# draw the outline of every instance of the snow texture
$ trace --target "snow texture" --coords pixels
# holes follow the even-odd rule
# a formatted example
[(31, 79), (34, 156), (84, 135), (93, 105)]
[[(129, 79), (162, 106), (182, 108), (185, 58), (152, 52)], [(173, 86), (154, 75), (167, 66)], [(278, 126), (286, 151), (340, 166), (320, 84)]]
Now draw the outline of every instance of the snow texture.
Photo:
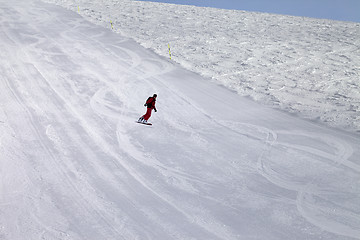
[[(359, 134), (328, 127), (320, 123), (306, 120), (240, 96), (236, 93), (143, 47), (130, 38), (90, 22), (75, 12), (55, 5), (35, 0), (0, 0), (0, 240), (44, 239), (49, 240), (100, 240), (140, 239), (167, 240), (172, 239), (227, 240), (330, 239), (343, 240), (360, 239), (360, 147)], [(158, 93), (157, 111), (151, 118), (152, 126), (144, 126), (134, 122), (145, 112), (144, 101), (154, 93)], [(154, 12), (152, 16), (161, 20), (156, 14), (156, 5), (124, 1), (122, 11), (127, 12), (133, 6), (133, 23), (139, 20), (137, 6), (152, 6)], [(82, 11), (94, 16), (106, 16), (100, 10), (107, 5), (109, 9), (117, 3), (96, 1), (90, 6), (99, 8), (91, 14), (90, 7)], [(263, 74), (261, 64), (269, 64), (271, 60), (264, 55), (247, 67)], [(195, 15), (197, 11), (210, 11), (215, 18), (226, 17), (221, 10), (193, 9)], [(307, 88), (283, 85), (284, 89), (303, 91)], [(255, 14), (261, 22), (265, 16), (279, 22), (276, 16)], [(299, 64), (299, 75), (309, 75), (308, 70)], [(254, 23), (253, 13), (239, 13)], [(247, 49), (261, 56), (264, 52), (256, 47)], [(352, 54), (348, 61), (355, 66), (356, 57)], [(275, 78), (283, 78), (282, 72), (273, 72)], [(187, 10), (177, 16), (190, 18)], [(315, 34), (308, 41), (315, 42), (319, 35)], [(174, 58), (180, 58), (174, 45)], [(58, 1), (65, 6), (70, 6), (68, 1)], [(351, 29), (352, 23), (341, 23)], [(214, 56), (215, 52), (207, 52), (207, 56)], [(293, 99), (304, 101), (301, 95)], [(262, 40), (260, 35), (253, 43)], [(355, 51), (355, 45), (347, 45)], [(223, 83), (230, 83), (230, 77)], [(308, 50), (303, 46), (304, 55)]]
[(168, 44), (170, 44), (173, 59), (187, 69), (196, 72), (245, 96), (249, 96), (256, 101), (299, 115), (304, 118), (321, 121), (333, 127), (345, 128), (351, 131), (360, 131), (360, 23), (298, 17), (190, 6), (124, 0), (120, 1), (108, 0), (78, 1), (68, 0), (47, 0), (61, 5), (75, 11), (95, 23), (110, 28), (110, 21), (113, 22), (114, 31), (136, 40), (143, 46), (154, 50), (157, 54), (168, 57)]

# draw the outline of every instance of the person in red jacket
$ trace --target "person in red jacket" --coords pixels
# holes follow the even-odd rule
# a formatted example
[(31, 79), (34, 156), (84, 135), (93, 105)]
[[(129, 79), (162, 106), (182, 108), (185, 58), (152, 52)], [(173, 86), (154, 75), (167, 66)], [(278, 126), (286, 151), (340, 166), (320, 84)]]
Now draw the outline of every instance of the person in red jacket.
[(155, 106), (156, 102), (157, 94), (155, 94), (151, 97), (149, 97), (144, 105), (145, 106), (147, 107), (147, 112), (143, 116), (139, 118), (138, 122), (148, 123), (147, 122), (147, 121), (151, 116), (151, 115), (153, 108), (156, 113), (157, 111), (157, 110)]

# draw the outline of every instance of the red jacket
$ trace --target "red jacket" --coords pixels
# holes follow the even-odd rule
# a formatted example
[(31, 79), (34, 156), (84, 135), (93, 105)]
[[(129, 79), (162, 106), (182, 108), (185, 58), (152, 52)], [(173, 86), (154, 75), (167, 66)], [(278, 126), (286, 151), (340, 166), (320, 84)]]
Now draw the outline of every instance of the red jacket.
[(155, 106), (156, 102), (156, 98), (152, 97), (149, 97), (146, 102), (145, 105), (148, 109), (149, 108), (156, 110), (154, 111), (157, 111)]

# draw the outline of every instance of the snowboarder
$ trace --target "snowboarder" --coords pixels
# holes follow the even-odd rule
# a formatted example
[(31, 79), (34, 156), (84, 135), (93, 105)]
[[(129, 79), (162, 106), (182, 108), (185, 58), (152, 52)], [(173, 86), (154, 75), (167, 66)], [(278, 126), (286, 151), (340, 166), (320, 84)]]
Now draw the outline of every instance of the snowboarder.
[(141, 117), (138, 120), (139, 123), (147, 123), (147, 121), (151, 116), (151, 115), (153, 108), (156, 113), (157, 111), (157, 110), (155, 106), (157, 95), (158, 94), (153, 94), (153, 96), (148, 98), (145, 104), (143, 105), (147, 107), (147, 112)]

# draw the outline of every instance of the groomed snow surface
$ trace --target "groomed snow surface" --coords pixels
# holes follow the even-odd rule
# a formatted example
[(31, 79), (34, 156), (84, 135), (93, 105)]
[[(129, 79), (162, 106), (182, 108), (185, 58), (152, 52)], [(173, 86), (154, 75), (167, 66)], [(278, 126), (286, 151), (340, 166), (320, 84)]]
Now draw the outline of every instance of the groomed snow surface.
[[(89, 22), (77, 13), (55, 5), (34, 0), (0, 1), (0, 240), (46, 239), (79, 240), (151, 239), (155, 240), (188, 239), (224, 240), (333, 239), (341, 240), (360, 239), (360, 143), (358, 134), (328, 127), (320, 123), (308, 121), (257, 103), (209, 80), (141, 46), (133, 40), (109, 29)], [(260, 36), (251, 40), (242, 51), (255, 54), (239, 73), (245, 82), (249, 80), (244, 72), (254, 69), (260, 74), (272, 74), (275, 79), (285, 78), (285, 72), (270, 70), (270, 56), (254, 45), (262, 39), (270, 44), (274, 44)], [(158, 94), (157, 111), (152, 117), (153, 126), (140, 125), (134, 121), (145, 112), (144, 100), (154, 93)], [(311, 76), (309, 68), (317, 66), (310, 61), (307, 69), (303, 62), (295, 57), (289, 66), (286, 61), (278, 66), (291, 68), (293, 83), (299, 84), (295, 72), (302, 76)], [(294, 100), (305, 101), (302, 94), (309, 87), (306, 82), (302, 86), (288, 86), (282, 85), (288, 94), (297, 89), (299, 94)], [(341, 38), (342, 33), (350, 31), (352, 23), (344, 23), (346, 31), (340, 32), (339, 23), (334, 23), (337, 27), (331, 35)], [(342, 63), (340, 55), (331, 52), (323, 60)], [(358, 74), (355, 53), (348, 60), (353, 69), (352, 74)], [(322, 41), (314, 31), (311, 36), (309, 29), (308, 38), (310, 42)], [(321, 70), (335, 79), (336, 71), (331, 62), (329, 71)], [(308, 94), (314, 96), (321, 92), (315, 83)], [(250, 13), (242, 13), (252, 24), (256, 18)], [(329, 85), (335, 91), (351, 90), (350, 86), (339, 88)], [(352, 51), (359, 51), (350, 39), (346, 38)], [(270, 15), (264, 15), (280, 24), (282, 20)], [(283, 62), (290, 51), (278, 55)], [(312, 20), (304, 20), (311, 29)], [(301, 55), (297, 41), (295, 52)], [(358, 99), (356, 94), (352, 93), (350, 100)], [(215, 52), (208, 52), (207, 56), (216, 56)], [(217, 18), (222, 16), (208, 9)], [(338, 112), (341, 119), (346, 110)], [(220, 64), (230, 65), (231, 59)], [(107, 3), (98, 1), (96, 7)], [(236, 88), (242, 89), (241, 80)], [(313, 54), (321, 60), (316, 50)], [(232, 83), (230, 78), (223, 83)], [(260, 80), (266, 84), (272, 81)], [(308, 50), (303, 46), (304, 55)]]
[(298, 115), (304, 118), (320, 121), (330, 126), (360, 132), (360, 23), (327, 20), (228, 10), (126, 0), (117, 1), (113, 0), (45, 0), (49, 2), (59, 4), (71, 10), (76, 11), (94, 23), (110, 28), (113, 22), (113, 31), (136, 40), (143, 46), (154, 50), (157, 54), (168, 57), (168, 43), (170, 44), (173, 60), (187, 69), (198, 73), (237, 92), (243, 96), (248, 96), (257, 101)]

